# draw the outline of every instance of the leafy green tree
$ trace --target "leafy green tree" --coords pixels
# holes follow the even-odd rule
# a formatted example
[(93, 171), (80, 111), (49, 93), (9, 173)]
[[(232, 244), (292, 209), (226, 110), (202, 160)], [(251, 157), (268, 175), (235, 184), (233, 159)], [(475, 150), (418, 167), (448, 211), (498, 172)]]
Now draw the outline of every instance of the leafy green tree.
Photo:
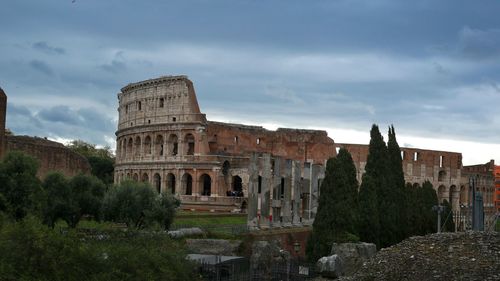
[(365, 242), (374, 243), (380, 248), (380, 221), (378, 208), (377, 191), (377, 187), (374, 181), (369, 174), (365, 173), (363, 176), (361, 186), (360, 185), (359, 198), (360, 222), (359, 233), (361, 241)]
[(100, 212), (105, 191), (105, 187), (103, 183), (95, 177), (81, 174), (74, 177), (68, 181), (61, 173), (51, 173), (45, 179), (43, 183), (43, 187), (47, 195), (47, 202), (44, 209), (44, 222), (52, 228), (59, 218), (63, 220), (71, 227), (75, 228), (84, 215), (88, 215), (98, 220), (100, 219)]
[(109, 146), (105, 146), (104, 148), (98, 148), (94, 145), (88, 143), (81, 140), (74, 140), (66, 146), (70, 149), (82, 155), (87, 158), (91, 167), (92, 171), (92, 175), (97, 177), (107, 185), (113, 184), (113, 178), (115, 158), (114, 157)]
[(308, 253), (311, 260), (316, 260), (329, 254), (333, 242), (348, 242), (354, 240), (359, 240), (357, 228), (359, 219), (358, 208), (358, 200), (357, 196), (358, 184), (356, 177), (356, 168), (349, 152), (345, 149), (340, 149), (337, 157), (329, 159), (327, 163), (325, 178), (321, 186), (318, 210), (313, 226), (313, 232), (309, 242)]
[(0, 194), (2, 194), (6, 212), (10, 216), (17, 220), (22, 219), (31, 211), (37, 212), (39, 210), (38, 201), (41, 192), (40, 183), (36, 176), (38, 169), (38, 164), (37, 160), (21, 152), (15, 151), (10, 151), (5, 157), (2, 163), (0, 163)]
[(174, 216), (173, 208), (177, 207), (179, 202), (168, 194), (159, 195), (148, 183), (139, 183), (131, 181), (125, 181), (115, 187), (110, 189), (106, 195), (104, 200), (103, 207), (105, 219), (111, 221), (125, 223), (129, 227), (141, 229), (154, 223), (158, 223), (167, 229), (172, 221)]
[(390, 126), (388, 134), (388, 141), (387, 145), (388, 149), (388, 185), (390, 189), (388, 192), (388, 196), (385, 205), (390, 214), (391, 222), (386, 222), (396, 227), (395, 228), (390, 243), (393, 244), (398, 243), (407, 237), (409, 233), (408, 214), (409, 203), (405, 195), (405, 182), (401, 152), (401, 150), (397, 142), (394, 126)]

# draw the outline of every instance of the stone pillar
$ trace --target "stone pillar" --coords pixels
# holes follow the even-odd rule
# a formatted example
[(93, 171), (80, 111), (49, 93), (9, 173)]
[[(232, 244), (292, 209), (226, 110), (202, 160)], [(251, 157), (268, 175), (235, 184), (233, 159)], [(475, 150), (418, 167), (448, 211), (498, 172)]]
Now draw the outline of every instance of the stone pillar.
[(271, 161), (270, 154), (263, 154), (262, 176), (261, 193), (260, 195), (261, 199), (261, 210), (260, 227), (265, 229), (269, 228), (271, 223), (270, 216), (271, 192), (272, 182), (271, 165)]
[(316, 164), (312, 165), (312, 174), (311, 181), (312, 185), (311, 196), (311, 204), (310, 208), (311, 216), (311, 220), (313, 220), (317, 212), (319, 196), (320, 196), (320, 183), (324, 178), (324, 167), (320, 165)]
[(257, 163), (258, 159), (256, 153), (252, 153), (248, 169), (249, 178), (248, 189), (248, 197), (247, 220), (247, 225), (250, 230), (258, 230), (258, 220), (257, 216), (258, 202), (258, 174)]
[(292, 173), (293, 161), (288, 159), (285, 161), (284, 174), (285, 182), (284, 188), (283, 201), (282, 218), (283, 226), (288, 227), (292, 226), (292, 212), (291, 207), (292, 209), (291, 203), (292, 195), (291, 197), (292, 187)]
[(304, 163), (303, 175), (303, 179), (304, 178), (302, 182), (305, 194), (307, 194), (306, 198), (305, 196), (304, 209), (303, 218), (303, 222), (307, 222), (310, 219), (311, 215), (311, 210), (310, 201), (312, 186), (311, 178), (312, 172), (312, 163)]
[(272, 212), (272, 227), (281, 227), (281, 223), (280, 219), (281, 215), (281, 208), (282, 204), (281, 197), (281, 157), (275, 157), (274, 160), (273, 179)]
[(292, 219), (292, 223), (295, 227), (301, 225), (301, 215), (300, 217), (301, 203), (302, 184), (301, 175), (301, 162), (297, 161), (293, 161), (292, 178), (293, 182), (292, 186), (293, 192), (292, 191), (293, 201), (293, 207), (292, 205), (293, 212)]

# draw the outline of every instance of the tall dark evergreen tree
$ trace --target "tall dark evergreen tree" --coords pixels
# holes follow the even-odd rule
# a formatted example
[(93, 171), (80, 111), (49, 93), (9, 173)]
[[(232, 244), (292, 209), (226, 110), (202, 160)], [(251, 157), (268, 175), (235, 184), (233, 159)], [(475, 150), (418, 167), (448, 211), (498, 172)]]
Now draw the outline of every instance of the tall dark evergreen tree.
[(329, 255), (331, 248), (333, 242), (348, 242), (359, 239), (357, 230), (359, 225), (358, 200), (358, 183), (356, 177), (356, 169), (349, 151), (341, 148), (336, 158), (328, 159), (325, 178), (321, 186), (318, 210), (313, 226), (313, 232), (308, 245), (308, 255), (311, 261), (315, 261), (323, 256)]
[(395, 235), (390, 243), (392, 244), (400, 242), (408, 236), (409, 232), (409, 227), (407, 218), (408, 214), (408, 204), (405, 192), (405, 181), (403, 167), (402, 163), (403, 161), (400, 148), (397, 142), (394, 126), (390, 126), (388, 133), (388, 183), (390, 190), (387, 198), (387, 202), (386, 206), (389, 208), (388, 212), (390, 213), (391, 225), (395, 227)]
[(419, 191), (418, 197), (421, 198), (422, 202), (420, 208), (420, 235), (423, 235), (431, 233), (435, 233), (437, 230), (437, 213), (431, 209), (432, 207), (438, 204), (438, 198), (432, 184), (427, 180), (422, 186), (422, 187)]
[(377, 187), (374, 181), (369, 174), (365, 173), (362, 180), (359, 193), (359, 204), (360, 222), (359, 233), (361, 241), (373, 243), (380, 247), (380, 243), (379, 238), (380, 234), (379, 211), (378, 213)]

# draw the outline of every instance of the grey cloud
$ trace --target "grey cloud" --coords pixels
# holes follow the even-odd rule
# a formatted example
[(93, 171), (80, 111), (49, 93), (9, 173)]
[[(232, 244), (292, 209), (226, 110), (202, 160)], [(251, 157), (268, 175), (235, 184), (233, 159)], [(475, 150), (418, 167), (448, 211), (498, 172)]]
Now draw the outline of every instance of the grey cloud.
[(36, 115), (40, 118), (46, 121), (53, 122), (58, 122), (70, 124), (75, 125), (80, 123), (75, 111), (71, 109), (67, 106), (56, 106), (51, 108), (42, 110)]
[(48, 43), (44, 41), (40, 41), (38, 42), (37, 42), (32, 45), (33, 49), (43, 52), (47, 54), (52, 54), (61, 55), (66, 53), (65, 49), (60, 47), (55, 47), (48, 45)]
[(46, 63), (40, 60), (31, 60), (29, 64), (31, 67), (37, 71), (42, 73), (48, 76), (54, 76), (54, 72), (50, 66)]
[(500, 54), (500, 29), (491, 29), (487, 30), (475, 29), (468, 27), (464, 27), (459, 34), (459, 46), (461, 53), (467, 57), (475, 59), (484, 59), (499, 56)]

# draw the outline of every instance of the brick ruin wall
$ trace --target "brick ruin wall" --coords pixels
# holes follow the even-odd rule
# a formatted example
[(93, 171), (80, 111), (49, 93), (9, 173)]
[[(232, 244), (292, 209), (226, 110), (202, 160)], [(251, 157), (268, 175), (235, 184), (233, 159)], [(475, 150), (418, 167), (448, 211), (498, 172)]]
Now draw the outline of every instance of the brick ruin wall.
[(49, 172), (56, 171), (60, 172), (66, 176), (69, 177), (82, 173), (90, 173), (91, 168), (86, 158), (70, 150), (60, 143), (36, 137), (22, 136), (6, 136), (7, 151), (21, 151), (37, 159), (40, 165), (37, 176), (42, 180)]

